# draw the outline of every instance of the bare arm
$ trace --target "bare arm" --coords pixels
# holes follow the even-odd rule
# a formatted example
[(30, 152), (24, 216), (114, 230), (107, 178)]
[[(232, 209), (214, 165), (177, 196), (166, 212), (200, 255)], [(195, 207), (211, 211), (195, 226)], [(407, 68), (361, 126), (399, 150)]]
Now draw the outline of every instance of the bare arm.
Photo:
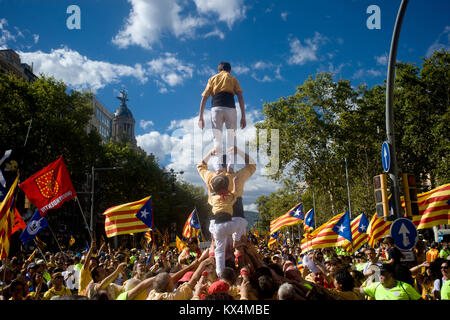
[(91, 245), (85, 259), (83, 266), (84, 269), (87, 270), (89, 266), (91, 255), (92, 257), (93, 249), (94, 251), (96, 246), (95, 244), (95, 240), (92, 240), (91, 243)]
[(242, 90), (235, 94), (237, 95), (241, 112), (241, 118), (240, 125), (241, 129), (244, 129), (246, 126), (245, 106), (244, 99), (242, 94)]
[(96, 291), (105, 289), (108, 285), (116, 279), (118, 275), (122, 272), (126, 265), (126, 263), (120, 263), (116, 270), (111, 274), (104, 279), (103, 281), (98, 284), (95, 285), (95, 289), (98, 290)]
[(133, 289), (129, 290), (127, 296), (127, 300), (132, 300), (137, 296), (144, 290), (145, 290), (151, 286), (152, 285), (155, 278), (156, 277), (153, 277), (146, 279), (141, 282), (135, 287)]
[(205, 125), (204, 122), (203, 115), (204, 111), (208, 98), (209, 97), (203, 96), (202, 97), (200, 107), (199, 115), (199, 119), (198, 124), (199, 128), (203, 130)]

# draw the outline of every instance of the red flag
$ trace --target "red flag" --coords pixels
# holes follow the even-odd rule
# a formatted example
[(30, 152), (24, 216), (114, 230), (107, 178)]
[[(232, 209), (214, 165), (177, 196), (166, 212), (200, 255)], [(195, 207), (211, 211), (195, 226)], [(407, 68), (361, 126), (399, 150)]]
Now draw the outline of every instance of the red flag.
[(17, 209), (16, 207), (15, 210), (15, 217), (13, 227), (11, 234), (14, 234), (16, 231), (21, 230), (25, 230), (27, 226), (27, 224), (25, 223)]
[(36, 206), (43, 216), (44, 216), (49, 209), (54, 209), (58, 208), (66, 201), (76, 197), (76, 193), (73, 187), (69, 174), (62, 157), (60, 158), (33, 175), (18, 186), (24, 191), (24, 192), (29, 200)]

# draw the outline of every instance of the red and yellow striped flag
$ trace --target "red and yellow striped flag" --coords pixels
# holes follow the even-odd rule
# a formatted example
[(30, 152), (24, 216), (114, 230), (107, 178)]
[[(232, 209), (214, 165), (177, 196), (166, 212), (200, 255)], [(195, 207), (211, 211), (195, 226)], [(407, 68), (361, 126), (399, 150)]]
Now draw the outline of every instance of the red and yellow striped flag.
[[(439, 225), (450, 224), (450, 183), (438, 187), (425, 193), (418, 194), (417, 197), (420, 215), (414, 216), (412, 221), (416, 225), (417, 229), (424, 229)], [(402, 205), (404, 208), (404, 201), (402, 201)]]
[(19, 175), (18, 174), (14, 182), (11, 186), (6, 196), (3, 200), (0, 205), (0, 258), (4, 259), (8, 257), (10, 246), (10, 239), (12, 232), (14, 224), (15, 216), (15, 201), (17, 192), (17, 188), (19, 179)]
[(147, 231), (144, 235), (147, 245), (149, 245), (150, 244), (152, 240), (152, 236), (150, 231)]
[(122, 204), (118, 206), (112, 207), (107, 210), (102, 214), (106, 216), (105, 221), (105, 230), (107, 237), (113, 237), (118, 235), (136, 233), (151, 230), (143, 221), (136, 217), (136, 213), (142, 208), (142, 206), (152, 197), (150, 196), (141, 200), (134, 202)]
[(383, 217), (378, 217), (376, 213), (375, 213), (372, 218), (369, 224), (368, 231), (368, 243), (371, 247), (375, 247), (375, 246), (379, 240), (388, 235), (389, 235), (392, 222), (393, 221), (385, 221)]
[(344, 249), (351, 254), (352, 254), (362, 247), (368, 241), (367, 226), (367, 220), (365, 219), (366, 222), (365, 227), (365, 232), (361, 232), (359, 231), (361, 222), (361, 218), (363, 217), (363, 213), (359, 215), (359, 216), (352, 220), (351, 224), (352, 238), (353, 242), (348, 244), (344, 245)]
[(176, 238), (176, 246), (178, 250), (179, 253), (181, 253), (187, 246), (182, 240), (181, 241), (177, 235)]
[(345, 213), (345, 211), (333, 217), (327, 222), (317, 228), (311, 233), (301, 241), (302, 252), (308, 251), (314, 249), (332, 247), (340, 246), (349, 241), (335, 233), (332, 229), (340, 219)]
[(285, 214), (275, 219), (270, 222), (270, 233), (272, 234), (284, 227), (290, 226), (303, 222), (304, 218), (303, 208), (303, 204), (302, 203), (298, 203)]

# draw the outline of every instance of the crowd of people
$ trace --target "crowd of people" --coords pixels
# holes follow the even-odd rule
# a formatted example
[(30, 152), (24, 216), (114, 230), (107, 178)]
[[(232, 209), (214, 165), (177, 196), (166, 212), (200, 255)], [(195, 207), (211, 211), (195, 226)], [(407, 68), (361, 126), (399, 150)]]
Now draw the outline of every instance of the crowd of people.
[(179, 253), (177, 248), (170, 247), (165, 250), (154, 245), (148, 249), (126, 248), (114, 249), (103, 240), (98, 248), (93, 240), (88, 251), (47, 253), (42, 256), (32, 258), (19, 254), (3, 260), (0, 268), (1, 300), (420, 300), (449, 300), (449, 268), (450, 250), (446, 242), (429, 244), (421, 239), (415, 247), (415, 261), (402, 262), (402, 254), (392, 243), (392, 238), (386, 236), (378, 248), (364, 247), (351, 256), (338, 248), (324, 248), (301, 253), (298, 245), (285, 245), (279, 248), (269, 249), (264, 241), (241, 240), (239, 251), (227, 252), (224, 269), (217, 275), (214, 253), (215, 245), (213, 240), (210, 247), (201, 250), (196, 238), (189, 239), (186, 248)]

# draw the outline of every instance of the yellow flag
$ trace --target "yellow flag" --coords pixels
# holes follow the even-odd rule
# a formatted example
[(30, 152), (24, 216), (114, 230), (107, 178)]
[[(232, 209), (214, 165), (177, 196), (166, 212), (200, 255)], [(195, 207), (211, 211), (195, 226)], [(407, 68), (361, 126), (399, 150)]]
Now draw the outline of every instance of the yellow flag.
[(182, 240), (181, 241), (177, 235), (176, 238), (176, 246), (178, 250), (179, 253), (183, 251), (183, 249), (187, 247), (187, 246)]

